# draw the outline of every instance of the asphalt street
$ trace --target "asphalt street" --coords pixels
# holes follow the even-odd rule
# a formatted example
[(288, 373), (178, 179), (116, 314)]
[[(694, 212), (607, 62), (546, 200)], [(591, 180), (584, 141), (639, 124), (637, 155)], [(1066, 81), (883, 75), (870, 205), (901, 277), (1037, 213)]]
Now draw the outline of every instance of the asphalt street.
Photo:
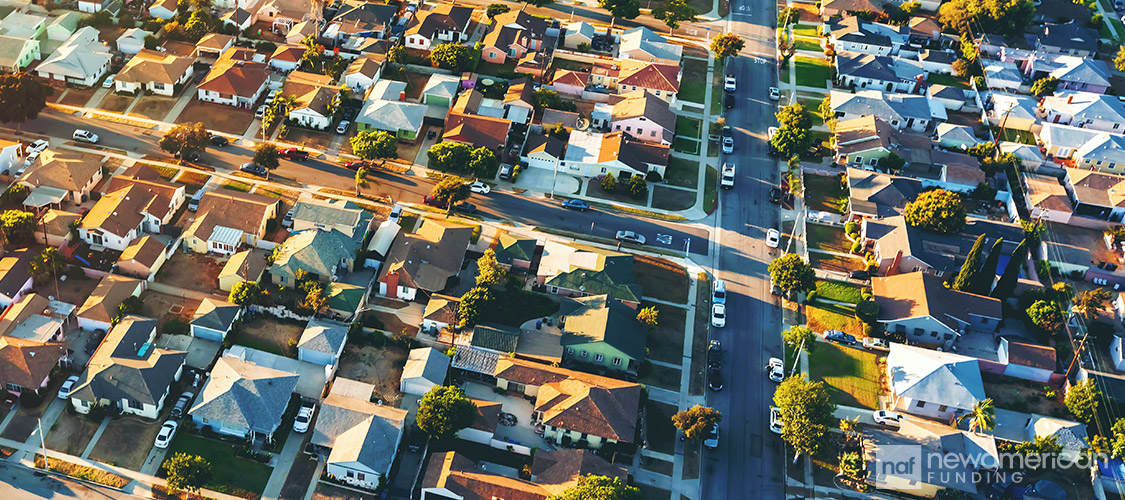
[(76, 481), (63, 477), (32, 470), (25, 467), (0, 461), (0, 498), (15, 500), (94, 500), (117, 499), (129, 500), (143, 498), (124, 493), (120, 491), (90, 483)]

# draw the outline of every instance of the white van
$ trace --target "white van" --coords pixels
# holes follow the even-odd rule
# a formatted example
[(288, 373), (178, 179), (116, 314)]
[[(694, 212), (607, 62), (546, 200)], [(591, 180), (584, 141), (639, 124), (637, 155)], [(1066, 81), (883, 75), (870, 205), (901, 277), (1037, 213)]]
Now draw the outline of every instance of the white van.
[(725, 281), (721, 280), (716, 280), (713, 287), (712, 302), (714, 304), (725, 304), (726, 298), (726, 286)]

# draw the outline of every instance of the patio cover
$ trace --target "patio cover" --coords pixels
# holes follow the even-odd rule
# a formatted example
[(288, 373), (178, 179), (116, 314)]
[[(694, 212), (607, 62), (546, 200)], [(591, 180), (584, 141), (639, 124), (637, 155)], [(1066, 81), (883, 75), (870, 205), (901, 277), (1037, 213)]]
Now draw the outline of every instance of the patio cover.
[(66, 190), (48, 186), (38, 186), (32, 190), (24, 202), (24, 205), (39, 208), (51, 204), (61, 203), (68, 193)]
[(241, 242), (242, 232), (241, 230), (220, 226), (216, 225), (207, 241), (214, 243), (222, 243), (237, 248)]

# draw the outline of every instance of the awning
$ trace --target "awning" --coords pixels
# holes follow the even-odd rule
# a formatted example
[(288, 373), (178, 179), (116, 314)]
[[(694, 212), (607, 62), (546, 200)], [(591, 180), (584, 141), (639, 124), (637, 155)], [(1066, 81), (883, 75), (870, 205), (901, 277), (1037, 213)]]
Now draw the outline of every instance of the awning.
[(37, 208), (52, 204), (59, 203), (67, 196), (68, 191), (58, 188), (46, 186), (40, 186), (33, 189), (25, 200), (23, 205)]
[(216, 225), (212, 233), (208, 239), (209, 242), (214, 243), (222, 243), (233, 247), (237, 247), (240, 245), (243, 232), (237, 229), (236, 229)]

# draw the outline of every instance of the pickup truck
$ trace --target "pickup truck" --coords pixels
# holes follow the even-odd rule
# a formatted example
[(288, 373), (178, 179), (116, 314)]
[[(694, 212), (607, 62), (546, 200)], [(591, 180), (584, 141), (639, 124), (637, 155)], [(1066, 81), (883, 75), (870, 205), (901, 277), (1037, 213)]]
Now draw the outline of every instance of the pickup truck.
[(295, 161), (303, 161), (309, 158), (309, 152), (307, 151), (296, 148), (287, 148), (280, 151), (280, 156), (287, 159)]
[(868, 337), (863, 339), (862, 343), (864, 347), (869, 350), (889, 351), (889, 346), (886, 340), (882, 339), (872, 338)]
[(720, 182), (720, 186), (724, 189), (730, 189), (734, 187), (735, 181), (735, 172), (736, 168), (733, 163), (724, 163)]

